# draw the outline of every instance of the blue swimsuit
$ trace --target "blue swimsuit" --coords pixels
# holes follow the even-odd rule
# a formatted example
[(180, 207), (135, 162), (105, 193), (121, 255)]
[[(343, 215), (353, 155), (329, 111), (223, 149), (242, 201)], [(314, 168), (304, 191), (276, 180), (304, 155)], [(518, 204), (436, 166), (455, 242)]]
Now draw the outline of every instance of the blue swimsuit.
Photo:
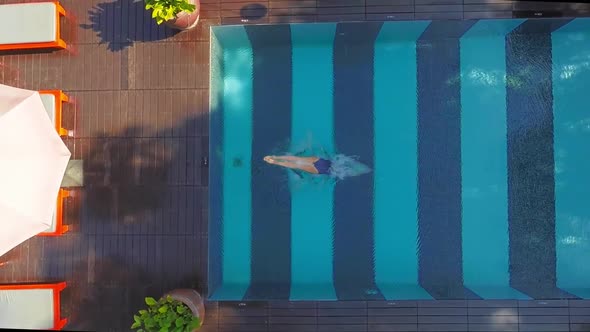
[(329, 175), (330, 173), (331, 161), (329, 160), (324, 159), (320, 158), (313, 164), (316, 169), (318, 172), (318, 174), (322, 174)]

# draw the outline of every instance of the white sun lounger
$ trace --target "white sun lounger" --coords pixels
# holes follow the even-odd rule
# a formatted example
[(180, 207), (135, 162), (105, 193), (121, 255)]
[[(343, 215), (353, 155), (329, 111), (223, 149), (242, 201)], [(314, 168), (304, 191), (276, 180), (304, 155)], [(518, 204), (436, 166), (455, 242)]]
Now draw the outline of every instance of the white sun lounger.
[(69, 226), (63, 224), (64, 214), (64, 200), (70, 196), (70, 189), (75, 188), (84, 187), (83, 160), (69, 160), (64, 177), (61, 184), (61, 187), (58, 194), (56, 209), (52, 217), (51, 226), (44, 232), (38, 234), (42, 236), (59, 236), (69, 231)]
[(36, 49), (43, 48), (58, 48), (62, 49), (66, 48), (66, 43), (61, 37), (60, 17), (67, 15), (62, 6), (56, 1), (46, 2), (24, 3), (0, 5), (0, 32), (0, 50)]
[[(39, 93), (44, 106), (51, 121), (54, 125), (57, 131), (60, 136), (73, 136), (73, 131), (63, 128), (62, 123), (62, 117), (63, 103), (69, 102), (69, 97), (61, 90), (41, 90)], [(61, 188), (59, 192), (55, 214), (53, 214), (51, 226), (48, 230), (39, 234), (43, 236), (58, 236), (63, 234), (68, 231), (68, 226), (63, 224), (63, 202), (65, 198), (69, 196), (69, 190)]]
[(69, 231), (69, 226), (63, 224), (63, 206), (65, 198), (69, 197), (70, 193), (67, 189), (61, 188), (59, 191), (57, 200), (56, 204), (56, 209), (52, 217), (51, 226), (44, 232), (37, 234), (43, 236), (60, 236)]
[(0, 329), (22, 329), (45, 330), (61, 330), (68, 321), (61, 318), (60, 309), (60, 293), (66, 286), (65, 282), (60, 283), (44, 284), (20, 284), (0, 285)]
[(62, 117), (63, 103), (67, 103), (69, 101), (69, 97), (60, 90), (41, 90), (39, 92), (41, 99), (49, 117), (54, 124), (57, 131), (60, 136), (73, 136), (73, 130), (68, 130), (62, 127)]

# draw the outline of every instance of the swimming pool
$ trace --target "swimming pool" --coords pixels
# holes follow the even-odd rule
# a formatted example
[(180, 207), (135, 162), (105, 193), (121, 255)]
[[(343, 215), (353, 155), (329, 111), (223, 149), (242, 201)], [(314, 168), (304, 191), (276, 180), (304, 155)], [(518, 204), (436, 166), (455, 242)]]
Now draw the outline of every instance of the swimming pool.
[[(216, 300), (341, 300), (590, 298), (590, 110), (588, 103), (590, 80), (590, 19), (499, 20), (225, 26), (212, 28), (211, 41), (209, 274), (209, 298)], [(372, 169), (370, 173), (337, 181), (327, 176), (301, 176), (263, 161), (265, 154), (335, 155), (339, 153), (355, 157)]]

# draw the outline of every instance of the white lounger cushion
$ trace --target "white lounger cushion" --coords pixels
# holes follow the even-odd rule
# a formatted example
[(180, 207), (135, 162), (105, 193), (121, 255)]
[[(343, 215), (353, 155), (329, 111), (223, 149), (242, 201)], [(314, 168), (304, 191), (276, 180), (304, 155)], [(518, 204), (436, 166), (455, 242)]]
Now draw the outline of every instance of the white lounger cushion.
[(50, 42), (56, 40), (57, 28), (58, 24), (57, 19), (57, 9), (55, 4), (51, 2), (44, 2), (40, 3), (32, 3), (16, 4), (0, 5), (0, 32), (0, 44), (13, 44), (36, 43)]
[(52, 233), (56, 231), (56, 216), (55, 211), (52, 216), (51, 225), (45, 232), (49, 232)]
[(38, 329), (52, 329), (54, 326), (54, 318), (53, 289), (25, 289), (21, 290), (0, 290), (0, 328)]
[(52, 123), (55, 125), (55, 119), (56, 103), (56, 99), (54, 94), (40, 94), (41, 99), (43, 104)]
[[(56, 100), (55, 95), (51, 94), (40, 94), (41, 99), (43, 104), (52, 123), (55, 125), (55, 120)], [(55, 232), (56, 228), (56, 220), (55, 211), (52, 217), (52, 222), (51, 227), (46, 230), (46, 232)]]

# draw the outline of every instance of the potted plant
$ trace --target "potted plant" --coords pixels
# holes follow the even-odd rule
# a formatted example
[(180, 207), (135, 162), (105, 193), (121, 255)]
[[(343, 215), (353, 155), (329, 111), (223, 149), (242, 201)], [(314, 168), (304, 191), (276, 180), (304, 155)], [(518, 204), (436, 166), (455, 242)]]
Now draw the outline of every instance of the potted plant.
[(146, 297), (145, 302), (148, 307), (139, 311), (137, 315), (134, 315), (134, 322), (130, 329), (137, 329), (142, 332), (159, 331), (191, 332), (199, 329), (202, 324), (205, 311), (203, 301), (199, 293), (192, 289), (177, 289), (166, 294), (158, 300), (151, 297)]
[(145, 6), (146, 10), (152, 9), (152, 18), (154, 18), (158, 24), (164, 23), (172, 28), (183, 30), (188, 30), (193, 28), (197, 25), (199, 17), (200, 7), (199, 0), (145, 0)]

